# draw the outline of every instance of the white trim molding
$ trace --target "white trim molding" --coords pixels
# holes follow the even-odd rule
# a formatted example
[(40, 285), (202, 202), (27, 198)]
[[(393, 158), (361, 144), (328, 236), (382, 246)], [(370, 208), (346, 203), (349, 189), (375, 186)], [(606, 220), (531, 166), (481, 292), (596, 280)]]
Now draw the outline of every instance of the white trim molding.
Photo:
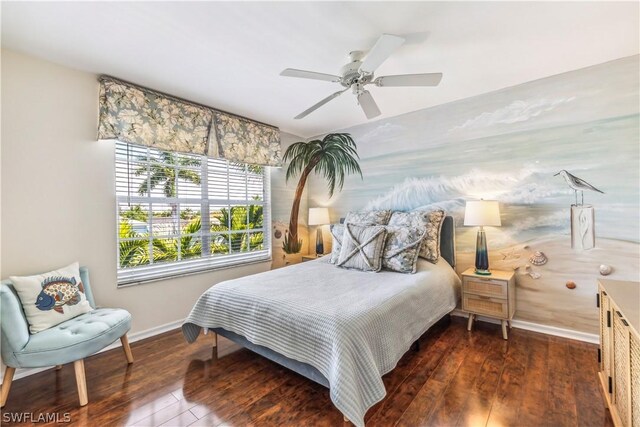
[[(555, 336), (576, 340), (595, 344), (599, 344), (599, 335), (578, 331), (540, 324), (514, 319), (512, 322), (512, 327)], [(479, 319), (486, 322), (500, 324), (499, 320), (493, 318), (478, 316)], [(457, 309), (452, 312), (452, 315), (463, 317), (468, 317), (467, 313)]]
[[(128, 335), (129, 341), (131, 343), (142, 340), (167, 332), (180, 328), (184, 320), (183, 318), (175, 321), (151, 328)], [(18, 368), (14, 377), (14, 380), (22, 378), (53, 368), (54, 367), (32, 368)], [(121, 343), (120, 340), (116, 340), (115, 342), (95, 354), (121, 347)], [(4, 377), (4, 371), (1, 376)]]
[[(596, 344), (600, 343), (598, 334), (593, 334), (567, 329), (544, 325), (518, 320), (512, 320), (512, 327), (555, 336)], [(167, 332), (180, 328), (184, 320), (182, 319), (128, 335), (131, 343), (152, 337)], [(44, 368), (17, 369), (14, 379), (19, 379), (53, 368), (47, 367)], [(119, 340), (106, 347), (98, 353), (121, 347), (121, 343)], [(479, 319), (486, 322), (500, 324), (499, 320), (487, 317), (479, 316)], [(467, 317), (467, 313), (457, 309), (450, 314), (461, 317)]]

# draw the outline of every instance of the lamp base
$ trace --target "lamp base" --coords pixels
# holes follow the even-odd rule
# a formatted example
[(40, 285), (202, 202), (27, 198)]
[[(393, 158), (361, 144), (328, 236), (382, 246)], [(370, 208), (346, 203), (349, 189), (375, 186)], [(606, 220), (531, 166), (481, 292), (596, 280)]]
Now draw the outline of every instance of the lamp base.
[(478, 275), (484, 275), (488, 276), (492, 274), (490, 270), (475, 269), (474, 273)]
[(485, 231), (484, 233), (483, 227), (480, 227), (477, 234), (476, 248), (475, 269), (475, 273), (479, 275), (491, 275), (489, 268), (488, 252)]
[(316, 233), (316, 256), (320, 256), (324, 254), (323, 238), (322, 231), (321, 227), (318, 227)]

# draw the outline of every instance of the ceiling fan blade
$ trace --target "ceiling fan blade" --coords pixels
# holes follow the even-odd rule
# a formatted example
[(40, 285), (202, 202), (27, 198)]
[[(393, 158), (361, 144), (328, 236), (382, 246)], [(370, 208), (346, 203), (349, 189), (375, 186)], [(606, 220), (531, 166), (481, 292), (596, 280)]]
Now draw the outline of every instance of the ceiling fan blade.
[(296, 119), (301, 119), (305, 117), (309, 114), (327, 103), (340, 95), (350, 88), (348, 88), (343, 90), (336, 92), (320, 101), (301, 113), (295, 117), (293, 118)]
[(369, 52), (359, 68), (360, 71), (367, 73), (373, 73), (393, 52), (405, 42), (404, 38), (398, 36), (387, 34), (383, 34)]
[(420, 86), (437, 86), (441, 81), (443, 74), (441, 73), (425, 73), (423, 74), (412, 74), (400, 75), (382, 76), (375, 79), (374, 82), (377, 86), (384, 87)]
[(368, 119), (371, 119), (380, 115), (381, 113), (377, 105), (370, 92), (365, 90), (358, 97), (358, 102), (365, 114)]
[(318, 80), (334, 82), (340, 82), (341, 78), (338, 76), (327, 74), (309, 71), (287, 68), (280, 73), (281, 76), (304, 78)]

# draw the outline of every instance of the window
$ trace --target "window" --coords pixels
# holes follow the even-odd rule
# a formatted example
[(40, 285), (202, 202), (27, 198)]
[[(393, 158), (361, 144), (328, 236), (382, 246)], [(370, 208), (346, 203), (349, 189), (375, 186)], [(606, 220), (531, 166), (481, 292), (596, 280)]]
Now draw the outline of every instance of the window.
[(116, 141), (116, 155), (115, 160), (118, 233), (118, 284), (123, 285), (248, 263), (271, 260), (269, 224), (269, 189), (268, 168), (257, 166), (233, 163), (220, 159), (213, 159), (198, 155), (172, 153)]

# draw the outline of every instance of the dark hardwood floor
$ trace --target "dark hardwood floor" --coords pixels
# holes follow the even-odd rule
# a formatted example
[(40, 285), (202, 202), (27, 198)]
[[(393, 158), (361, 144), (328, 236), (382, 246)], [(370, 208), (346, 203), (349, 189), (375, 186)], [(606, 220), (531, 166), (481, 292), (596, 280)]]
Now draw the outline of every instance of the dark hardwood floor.
[[(85, 361), (89, 400), (87, 407), (79, 407), (72, 364), (57, 371), (49, 370), (14, 382), (9, 398), (0, 418), (3, 425), (13, 425), (7, 417), (26, 412), (34, 415), (57, 413), (60, 421), (68, 412), (72, 424), (86, 426), (134, 425), (139, 426), (221, 426), (334, 426), (343, 424), (342, 415), (332, 406), (327, 389), (220, 337), (219, 359), (212, 359), (211, 336), (201, 336), (194, 345), (187, 345), (179, 330), (131, 344), (136, 362), (128, 367), (121, 348), (94, 356)], [(367, 412), (367, 426), (608, 426), (612, 425), (597, 383), (596, 345), (513, 329), (509, 341), (503, 341), (498, 325), (477, 322), (473, 333), (466, 332), (466, 319), (453, 317), (451, 325), (439, 327), (422, 337), (419, 351), (410, 350), (401, 360), (395, 370), (383, 377), (388, 396)]]

